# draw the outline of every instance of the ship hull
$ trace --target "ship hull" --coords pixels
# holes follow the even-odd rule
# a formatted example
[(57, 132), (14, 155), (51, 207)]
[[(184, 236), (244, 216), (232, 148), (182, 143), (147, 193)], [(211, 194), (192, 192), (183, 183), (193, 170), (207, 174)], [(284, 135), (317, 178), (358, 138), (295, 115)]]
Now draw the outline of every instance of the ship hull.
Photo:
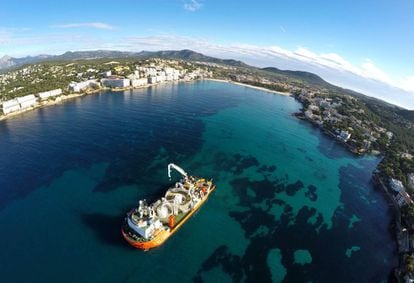
[(128, 243), (132, 246), (139, 249), (146, 251), (160, 246), (171, 236), (204, 204), (209, 197), (211, 193), (215, 190), (216, 186), (213, 186), (205, 197), (189, 212), (183, 217), (183, 219), (172, 228), (169, 231), (165, 230), (160, 231), (155, 237), (148, 241), (139, 241), (135, 240), (128, 236), (128, 235), (122, 228), (121, 231), (123, 236)]

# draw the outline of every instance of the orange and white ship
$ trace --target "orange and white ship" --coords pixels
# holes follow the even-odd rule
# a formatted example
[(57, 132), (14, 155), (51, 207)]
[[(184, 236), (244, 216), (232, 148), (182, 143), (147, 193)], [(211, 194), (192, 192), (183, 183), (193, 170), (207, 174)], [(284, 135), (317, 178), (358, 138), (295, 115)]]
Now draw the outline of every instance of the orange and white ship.
[(149, 205), (145, 200), (139, 200), (139, 206), (128, 212), (121, 230), (123, 236), (128, 243), (137, 248), (147, 250), (160, 246), (184, 224), (201, 206), (208, 198), (211, 193), (215, 188), (211, 180), (207, 181), (206, 179), (192, 176), (188, 176), (184, 170), (171, 162), (168, 166), (168, 175), (171, 180), (171, 169), (173, 168), (184, 177), (172, 187), (167, 190), (164, 197)]

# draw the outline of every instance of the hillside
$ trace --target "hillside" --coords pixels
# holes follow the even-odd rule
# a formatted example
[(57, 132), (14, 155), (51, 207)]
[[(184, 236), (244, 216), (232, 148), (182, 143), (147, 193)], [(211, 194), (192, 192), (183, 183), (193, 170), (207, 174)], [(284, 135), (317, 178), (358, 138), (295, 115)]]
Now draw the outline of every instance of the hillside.
[(273, 67), (268, 67), (260, 69), (262, 70), (288, 78), (292, 78), (304, 81), (305, 82), (312, 85), (322, 87), (330, 87), (334, 85), (332, 85), (328, 83), (320, 77), (318, 75), (308, 72), (301, 71), (281, 70), (277, 68)]
[(32, 64), (44, 62), (64, 61), (83, 60), (105, 59), (112, 58), (112, 59), (123, 58), (146, 59), (151, 58), (174, 59), (192, 61), (208, 62), (211, 63), (240, 67), (249, 67), (244, 62), (231, 59), (220, 59), (208, 56), (186, 49), (184, 50), (150, 51), (132, 52), (105, 50), (65, 52), (64, 54), (58, 55), (49, 55), (29, 56), (21, 58), (14, 58), (6, 55), (0, 58), (0, 70), (6, 71), (11, 70), (26, 64)]
[(327, 82), (320, 77), (312, 73), (300, 71), (281, 70), (273, 67), (269, 67), (265, 68), (260, 69), (274, 74), (278, 77), (282, 77), (287, 80), (291, 79), (300, 80), (301, 82), (309, 87), (318, 88), (327, 90), (330, 94), (341, 95), (349, 95), (357, 98), (371, 111), (376, 115), (383, 118), (382, 121), (384, 125), (394, 124), (398, 124), (403, 127), (407, 126), (411, 128), (410, 124), (414, 123), (414, 111), (407, 110), (376, 98), (372, 97), (347, 89), (342, 88), (331, 84)]

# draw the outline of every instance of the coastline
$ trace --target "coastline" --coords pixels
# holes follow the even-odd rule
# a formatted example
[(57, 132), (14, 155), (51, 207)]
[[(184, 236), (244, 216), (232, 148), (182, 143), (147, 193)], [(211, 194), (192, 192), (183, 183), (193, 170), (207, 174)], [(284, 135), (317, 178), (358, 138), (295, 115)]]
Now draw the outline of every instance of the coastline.
[(94, 94), (101, 92), (101, 91), (110, 90), (114, 92), (121, 92), (129, 90), (147, 88), (159, 85), (169, 83), (190, 82), (193, 80), (182, 80), (168, 82), (164, 82), (151, 84), (147, 84), (142, 86), (133, 87), (131, 86), (123, 88), (112, 88), (102, 87), (98, 89), (85, 91), (85, 92), (65, 94), (61, 95), (57, 97), (53, 100), (47, 100), (39, 102), (35, 105), (31, 107), (4, 115), (4, 114), (0, 115), (0, 122), (8, 119), (16, 117), (20, 115), (34, 110), (40, 108), (50, 106), (57, 105), (71, 99), (82, 97), (87, 95)]
[(228, 83), (246, 87), (250, 88), (267, 92), (275, 94), (277, 94), (285, 96), (292, 96), (292, 94), (287, 92), (281, 92), (273, 90), (272, 90), (262, 87), (255, 86), (243, 83), (233, 81), (229, 80), (220, 79), (208, 78), (204, 78), (204, 80), (214, 81)]
[[(123, 88), (112, 88), (114, 89), (103, 87), (95, 90), (91, 90), (84, 92), (67, 94), (61, 95), (57, 97), (53, 100), (49, 100), (38, 102), (38, 104), (20, 111), (14, 112), (4, 115), (0, 115), (0, 121), (3, 121), (7, 119), (12, 118), (39, 108), (44, 107), (55, 105), (62, 103), (68, 100), (84, 96), (86, 95), (98, 93), (104, 90), (110, 90), (116, 92), (120, 92), (128, 90), (137, 89), (148, 88), (150, 87), (168, 83), (192, 82), (192, 80), (181, 79), (177, 81), (148, 84), (141, 86), (133, 87), (131, 86)], [(202, 80), (214, 81), (233, 84), (254, 89), (271, 93), (286, 96), (292, 96), (292, 93), (286, 93), (268, 89), (266, 88), (254, 86), (248, 84), (236, 82), (229, 80), (218, 79), (212, 78), (203, 78)]]
[(97, 90), (89, 91), (78, 93), (74, 93), (61, 95), (57, 97), (53, 100), (48, 100), (39, 102), (35, 105), (31, 107), (18, 111), (3, 115), (0, 116), (0, 121), (1, 121), (18, 116), (21, 114), (23, 114), (39, 108), (55, 105), (62, 103), (67, 100), (69, 100), (75, 98), (84, 96), (89, 94), (93, 94), (101, 91), (103, 89), (99, 89)]
[(374, 171), (372, 175), (372, 180), (375, 187), (381, 191), (386, 201), (389, 205), (391, 216), (390, 232), (393, 238), (396, 245), (396, 250), (398, 257), (399, 264), (390, 271), (390, 278), (394, 280), (398, 280), (395, 282), (400, 282), (399, 279), (404, 270), (403, 265), (403, 257), (404, 253), (408, 252), (410, 244), (409, 236), (407, 230), (404, 230), (402, 224), (402, 219), (400, 207), (384, 183), (384, 180), (379, 176), (378, 172)]
[[(371, 175), (371, 179), (374, 185), (374, 187), (380, 190), (385, 200), (389, 205), (391, 216), (391, 220), (393, 228), (390, 228), (390, 233), (396, 245), (396, 253), (398, 254), (399, 264), (390, 270), (389, 280), (397, 280), (394, 282), (399, 282), (404, 270), (403, 263), (404, 262), (403, 257), (404, 253), (409, 252), (410, 242), (409, 236), (407, 230), (403, 229), (402, 222), (401, 209), (389, 190), (378, 172), (378, 164)], [(335, 135), (313, 120), (305, 116), (303, 108), (298, 112), (292, 114), (297, 118), (308, 122), (315, 127), (319, 128), (319, 130), (330, 138), (339, 143), (349, 151), (357, 156), (372, 155), (382, 155), (382, 153), (378, 151), (364, 152), (359, 152), (346, 143), (338, 139)], [(298, 100), (303, 105), (302, 102)]]

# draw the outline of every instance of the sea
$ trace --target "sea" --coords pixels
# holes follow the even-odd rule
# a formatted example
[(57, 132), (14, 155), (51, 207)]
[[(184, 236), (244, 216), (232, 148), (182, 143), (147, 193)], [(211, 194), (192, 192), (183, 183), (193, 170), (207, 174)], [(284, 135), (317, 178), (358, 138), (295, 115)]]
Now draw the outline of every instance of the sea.
[[(386, 282), (392, 268), (397, 265), (396, 245), (390, 229), (392, 215), (383, 194), (371, 184), (371, 175), (381, 158), (372, 156), (357, 157), (307, 122), (299, 120), (292, 114), (302, 107), (294, 98), (227, 83), (203, 80), (194, 82), (168, 84), (120, 92), (107, 91), (74, 99), (55, 106), (42, 108), (0, 122), (0, 282)], [(181, 177), (173, 172), (173, 181), (167, 178), (167, 165), (172, 162), (184, 168), (189, 174), (213, 179), (217, 187), (203, 207), (161, 247), (145, 252), (131, 247), (122, 238), (120, 229), (126, 213), (142, 199), (152, 201), (162, 196), (166, 189)]]

